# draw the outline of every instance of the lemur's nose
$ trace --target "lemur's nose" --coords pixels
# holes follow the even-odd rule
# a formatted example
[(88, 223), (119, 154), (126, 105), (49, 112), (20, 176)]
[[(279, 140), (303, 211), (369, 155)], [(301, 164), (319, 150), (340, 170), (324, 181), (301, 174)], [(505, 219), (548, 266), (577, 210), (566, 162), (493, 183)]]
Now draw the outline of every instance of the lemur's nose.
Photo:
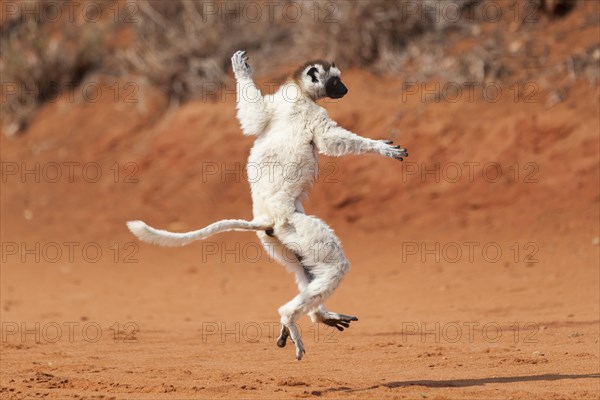
[(341, 96), (345, 96), (348, 92), (348, 89), (341, 81), (340, 84), (341, 87), (338, 89)]

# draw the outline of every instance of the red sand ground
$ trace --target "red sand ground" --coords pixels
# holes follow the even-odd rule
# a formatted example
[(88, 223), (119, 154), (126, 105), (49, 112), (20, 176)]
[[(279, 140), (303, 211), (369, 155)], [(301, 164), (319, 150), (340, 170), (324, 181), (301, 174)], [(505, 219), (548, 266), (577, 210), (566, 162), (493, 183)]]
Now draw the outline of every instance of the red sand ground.
[[(351, 272), (327, 304), (331, 310), (356, 315), (361, 319), (343, 333), (312, 326), (306, 317), (301, 320), (307, 352), (301, 363), (294, 360), (292, 347), (275, 347), (277, 308), (296, 294), (292, 277), (263, 253), (257, 255), (258, 243), (251, 233), (226, 234), (179, 249), (165, 249), (137, 243), (124, 227), (125, 220), (142, 219), (156, 227), (186, 231), (226, 217), (251, 218), (249, 188), (242, 173), (220, 176), (221, 172), (242, 169), (253, 138), (243, 138), (235, 121), (232, 97), (217, 103), (194, 102), (162, 115), (164, 100), (155, 92), (140, 93), (139, 104), (114, 103), (109, 95), (96, 104), (58, 102), (44, 107), (25, 136), (18, 139), (0, 138), (4, 171), (1, 202), (2, 224), (0, 397), (5, 398), (288, 398), (320, 396), (324, 398), (535, 399), (597, 399), (600, 393), (599, 306), (599, 145), (598, 90), (582, 80), (573, 85), (566, 100), (548, 109), (541, 89), (534, 103), (515, 102), (508, 88), (496, 104), (464, 96), (459, 102), (422, 103), (416, 95), (402, 102), (402, 82), (351, 71), (343, 75), (351, 93), (343, 100), (327, 106), (334, 118), (347, 128), (373, 138), (393, 138), (409, 149), (410, 156), (403, 164), (373, 156), (322, 159), (321, 178), (305, 208), (336, 229), (352, 262)], [(10, 175), (10, 167), (34, 169), (39, 162), (40, 183), (34, 175)], [(98, 163), (102, 176), (93, 184), (94, 169), (90, 162)], [(58, 162), (63, 177), (53, 184), (56, 168)], [(438, 167), (441, 176), (420, 173)], [(69, 162), (73, 162), (73, 181), (69, 182)], [(125, 179), (130, 172), (137, 183)]]

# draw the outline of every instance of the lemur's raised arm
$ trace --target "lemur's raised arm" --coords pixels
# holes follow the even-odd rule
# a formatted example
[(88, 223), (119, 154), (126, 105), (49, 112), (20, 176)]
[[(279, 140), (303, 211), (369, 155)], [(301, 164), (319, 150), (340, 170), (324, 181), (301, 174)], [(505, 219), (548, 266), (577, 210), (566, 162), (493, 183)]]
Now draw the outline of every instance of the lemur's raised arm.
[(323, 112), (316, 116), (313, 126), (314, 141), (317, 148), (321, 153), (331, 156), (341, 156), (351, 154), (375, 153), (402, 161), (404, 157), (408, 156), (406, 149), (392, 145), (392, 141), (386, 140), (375, 140), (363, 137), (353, 133), (341, 127), (327, 116), (327, 114), (323, 109)]
[(234, 73), (236, 78), (236, 91), (237, 117), (240, 123), (244, 135), (258, 135), (263, 132), (269, 122), (269, 118), (262, 94), (252, 79), (252, 72), (250, 67), (247, 62), (248, 58), (245, 51), (237, 51), (231, 59)]

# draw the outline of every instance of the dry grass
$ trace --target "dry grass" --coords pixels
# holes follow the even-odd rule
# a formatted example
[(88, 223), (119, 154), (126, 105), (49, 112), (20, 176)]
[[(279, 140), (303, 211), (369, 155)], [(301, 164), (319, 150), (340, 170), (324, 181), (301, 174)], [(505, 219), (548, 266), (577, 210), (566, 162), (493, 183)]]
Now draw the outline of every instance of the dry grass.
[[(97, 2), (107, 11), (99, 24), (84, 19), (51, 21), (20, 14), (3, 23), (0, 29), (1, 52), (0, 65), (3, 91), (1, 128), (10, 136), (24, 131), (36, 109), (53, 97), (53, 87), (80, 84), (93, 73), (139, 78), (139, 83), (157, 87), (175, 104), (187, 101), (202, 94), (204, 85), (221, 85), (228, 81), (229, 57), (237, 49), (248, 49), (255, 69), (268, 74), (310, 58), (334, 59), (338, 65), (369, 68), (376, 72), (393, 73), (401, 71), (414, 79), (423, 80), (435, 77), (458, 82), (502, 79), (510, 73), (510, 64), (500, 61), (505, 44), (492, 38), (486, 46), (479, 46), (464, 54), (449, 57), (446, 51), (453, 39), (479, 35), (480, 20), (469, 18), (448, 19), (440, 16), (446, 9), (464, 15), (485, 5), (486, 0), (380, 0), (333, 3), (329, 1), (303, 2), (282, 1), (272, 10), (263, 2), (192, 1), (180, 0), (140, 0), (129, 3), (106, 0)], [(573, 3), (567, 0), (536, 0), (536, 6), (548, 13), (564, 13)], [(119, 43), (122, 32), (129, 32), (131, 40)], [(119, 18), (113, 18), (116, 3), (120, 9)], [(13, 95), (4, 89), (9, 87), (18, 89)], [(42, 11), (48, 0), (38, 0)]]

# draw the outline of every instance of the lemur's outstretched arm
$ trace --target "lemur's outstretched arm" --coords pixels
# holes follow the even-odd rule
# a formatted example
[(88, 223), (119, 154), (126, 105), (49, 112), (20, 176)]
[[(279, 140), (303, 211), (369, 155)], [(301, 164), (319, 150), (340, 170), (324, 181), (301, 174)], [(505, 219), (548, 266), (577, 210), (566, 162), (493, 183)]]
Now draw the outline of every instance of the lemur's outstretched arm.
[(236, 78), (236, 89), (237, 119), (239, 120), (242, 130), (245, 135), (258, 135), (263, 132), (268, 124), (269, 119), (262, 94), (252, 79), (252, 72), (248, 62), (248, 57), (245, 51), (237, 51), (231, 58), (233, 70)]
[(392, 141), (388, 140), (375, 140), (359, 136), (339, 126), (325, 114), (317, 117), (314, 132), (314, 140), (317, 147), (321, 153), (331, 156), (341, 156), (351, 154), (375, 153), (402, 161), (404, 157), (408, 156), (406, 149), (392, 145)]

